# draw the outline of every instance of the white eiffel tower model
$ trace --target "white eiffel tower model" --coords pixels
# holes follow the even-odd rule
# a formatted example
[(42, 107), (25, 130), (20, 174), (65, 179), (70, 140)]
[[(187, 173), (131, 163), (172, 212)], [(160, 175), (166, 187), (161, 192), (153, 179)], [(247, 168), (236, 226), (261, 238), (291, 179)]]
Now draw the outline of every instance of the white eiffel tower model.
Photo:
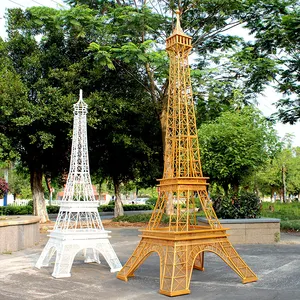
[(108, 231), (104, 230), (98, 211), (98, 202), (95, 198), (91, 182), (89, 170), (88, 148), (87, 139), (87, 124), (86, 120), (87, 110), (87, 104), (83, 101), (82, 94), (81, 89), (79, 100), (74, 106), (74, 117), (72, 147), (70, 168), (64, 194), (54, 228), (49, 235), (49, 239), (36, 264), (39, 269), (44, 266), (48, 266), (51, 258), (57, 251), (54, 269), (52, 276), (56, 278), (67, 277), (71, 276), (70, 272), (75, 256), (79, 251), (84, 250), (85, 262), (96, 262), (100, 263), (99, 257), (99, 253), (101, 253), (110, 267), (111, 272), (119, 271), (122, 267), (116, 254), (109, 241)]

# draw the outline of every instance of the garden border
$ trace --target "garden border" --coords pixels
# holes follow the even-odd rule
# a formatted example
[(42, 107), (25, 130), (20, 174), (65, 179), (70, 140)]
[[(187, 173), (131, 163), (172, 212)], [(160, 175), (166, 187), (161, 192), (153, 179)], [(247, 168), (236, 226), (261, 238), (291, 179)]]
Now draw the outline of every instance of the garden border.
[(40, 236), (39, 225), (40, 217), (34, 216), (25, 215), (19, 216), (3, 216), (0, 220), (0, 253), (8, 253), (13, 251), (17, 251), (23, 249), (36, 245), (40, 241)]
[[(219, 219), (220, 223), (225, 227), (230, 229), (226, 232), (229, 234), (229, 240), (234, 244), (272, 244), (276, 243), (280, 241), (280, 219), (272, 218), (258, 218), (254, 219)], [(204, 217), (198, 217), (197, 219), (199, 225), (206, 226), (208, 225), (208, 220)]]

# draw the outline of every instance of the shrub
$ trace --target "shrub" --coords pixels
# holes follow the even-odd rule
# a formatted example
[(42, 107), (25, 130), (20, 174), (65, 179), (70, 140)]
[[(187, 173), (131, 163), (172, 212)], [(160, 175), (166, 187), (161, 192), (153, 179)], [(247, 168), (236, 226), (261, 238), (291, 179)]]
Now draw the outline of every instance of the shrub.
[(256, 194), (248, 192), (242, 192), (241, 195), (228, 197), (224, 196), (217, 196), (213, 201), (213, 205), (217, 215), (220, 218), (234, 219), (251, 218), (256, 218), (260, 216), (261, 212), (261, 206), (259, 197)]
[[(138, 214), (136, 215), (125, 215), (113, 218), (112, 220), (115, 222), (124, 222), (135, 223), (137, 222), (148, 223), (150, 219), (152, 214)], [(165, 214), (163, 214), (161, 221), (161, 223), (163, 223), (167, 224), (169, 221), (169, 216), (168, 216)]]
[(123, 205), (124, 211), (130, 211), (147, 210), (152, 210), (153, 208), (153, 206), (152, 205), (142, 204), (136, 204), (132, 205)]
[(262, 215), (265, 217), (275, 218), (279, 218), (283, 221), (294, 220), (300, 220), (300, 203), (296, 202), (288, 203), (268, 203), (264, 202), (266, 203), (262, 203)]
[[(25, 206), (4, 206), (0, 207), (0, 215), (22, 215), (31, 214), (33, 213), (33, 209), (32, 205), (27, 205)], [(154, 206), (148, 205), (141, 204), (137, 205), (123, 205), (124, 211), (131, 211), (148, 210), (152, 210)], [(114, 210), (114, 205), (100, 205), (98, 209), (99, 212), (113, 212)], [(47, 206), (47, 212), (50, 214), (57, 214), (59, 211), (60, 206)]]
[(55, 214), (59, 212), (59, 208), (61, 207), (57, 206), (47, 206), (47, 210), (48, 214)]
[[(130, 211), (147, 210), (152, 210), (153, 208), (153, 206), (152, 205), (142, 204), (137, 204), (135, 205), (123, 205), (124, 212), (125, 211)], [(113, 212), (114, 210), (114, 205), (102, 205), (98, 207), (99, 212)]]
[(28, 205), (24, 206), (13, 206), (9, 205), (11, 206), (4, 206), (0, 207), (0, 215), (29, 215), (33, 213), (33, 209), (32, 206)]
[(146, 204), (148, 205), (152, 205), (154, 207), (155, 206), (157, 201), (157, 197), (151, 197), (153, 198), (148, 198), (150, 199), (146, 200)]
[(102, 205), (98, 207), (98, 211), (101, 212), (113, 212), (114, 210), (114, 205)]
[(0, 178), (0, 196), (1, 196), (8, 192), (9, 191), (9, 187), (7, 183), (4, 178)]
[(280, 228), (284, 230), (300, 231), (300, 220), (289, 220), (287, 221), (281, 221), (280, 224)]
[(115, 222), (130, 222), (128, 223), (142, 222), (146, 223), (150, 220), (151, 214), (139, 214), (137, 215), (125, 215), (113, 218), (112, 220)]

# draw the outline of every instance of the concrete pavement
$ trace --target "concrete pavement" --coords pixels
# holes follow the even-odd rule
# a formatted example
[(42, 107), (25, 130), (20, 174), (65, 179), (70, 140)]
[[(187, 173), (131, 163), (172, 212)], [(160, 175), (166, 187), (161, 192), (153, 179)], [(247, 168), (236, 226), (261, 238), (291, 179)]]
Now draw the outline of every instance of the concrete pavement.
[[(44, 299), (67, 300), (104, 299), (123, 300), (139, 299), (143, 300), (154, 299), (168, 299), (164, 296), (159, 294), (159, 257), (155, 254), (151, 255), (136, 272), (135, 277), (126, 282), (116, 279), (116, 273), (110, 273), (106, 260), (102, 259), (102, 264), (84, 264), (82, 255), (77, 255), (72, 268), (72, 278), (54, 279), (51, 275), (53, 268), (53, 264), (49, 267), (38, 270), (34, 266), (47, 240), (46, 234), (42, 234), (41, 242), (33, 248), (7, 254), (0, 254), (0, 300), (6, 300), (19, 299), (23, 300)], [(273, 299), (280, 300), (300, 300), (300, 236), (288, 234), (282, 234), (282, 241), (275, 245), (241, 245), (235, 247), (241, 256), (259, 277), (257, 282), (243, 285), (237, 275), (218, 257), (210, 252), (205, 254), (205, 272), (194, 270), (190, 286), (191, 294), (179, 297), (182, 299), (215, 300), (236, 300), (240, 299), (247, 300), (269, 300)], [(112, 231), (111, 236), (111, 242), (122, 264), (124, 264), (140, 240), (138, 228), (106, 228)]]

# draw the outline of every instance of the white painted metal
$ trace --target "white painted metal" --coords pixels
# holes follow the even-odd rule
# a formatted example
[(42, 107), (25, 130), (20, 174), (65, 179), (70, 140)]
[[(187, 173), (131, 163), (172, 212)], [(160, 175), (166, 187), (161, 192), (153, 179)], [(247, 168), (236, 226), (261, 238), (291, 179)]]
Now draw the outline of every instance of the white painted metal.
[(83, 101), (82, 94), (81, 89), (79, 100), (74, 106), (74, 120), (71, 157), (69, 174), (60, 208), (53, 231), (50, 231), (49, 239), (36, 264), (37, 269), (48, 265), (52, 256), (56, 251), (56, 257), (54, 269), (52, 276), (56, 278), (67, 277), (71, 276), (70, 272), (75, 256), (79, 251), (83, 251), (85, 256), (85, 262), (96, 262), (100, 263), (99, 252), (104, 257), (110, 267), (111, 272), (119, 271), (122, 267), (116, 254), (109, 241), (108, 231), (104, 229), (97, 209), (99, 204), (95, 199), (90, 177), (89, 167), (86, 118), (87, 112), (87, 104)]

